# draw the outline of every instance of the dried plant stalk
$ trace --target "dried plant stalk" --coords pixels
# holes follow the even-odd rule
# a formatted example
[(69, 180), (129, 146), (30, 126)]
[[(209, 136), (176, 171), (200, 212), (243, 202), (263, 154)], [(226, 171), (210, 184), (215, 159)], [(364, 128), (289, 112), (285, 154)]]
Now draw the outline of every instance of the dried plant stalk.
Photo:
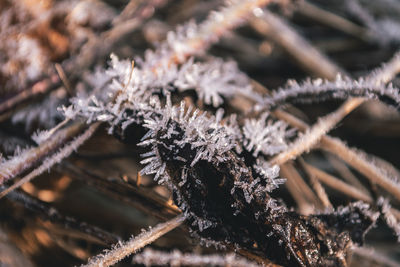
[(0, 184), (2, 184), (6, 181), (22, 173), (37, 164), (41, 160), (50, 154), (53, 153), (66, 142), (71, 139), (75, 136), (82, 130), (85, 125), (81, 123), (74, 123), (66, 128), (61, 130), (57, 132), (52, 136), (45, 142), (37, 147), (25, 150), (10, 159), (5, 161), (0, 164)]
[(184, 215), (180, 215), (164, 223), (159, 224), (153, 228), (147, 231), (142, 233), (136, 237), (132, 238), (126, 242), (122, 243), (118, 243), (113, 249), (107, 252), (103, 255), (99, 255), (89, 260), (87, 264), (82, 266), (91, 267), (95, 267), (102, 266), (100, 267), (110, 266), (118, 262), (124, 258), (134, 253), (145, 246), (153, 242), (165, 234), (169, 232), (177, 227), (182, 224), (185, 219)]
[(326, 137), (321, 139), (321, 148), (338, 156), (351, 166), (357, 170), (370, 180), (372, 183), (376, 183), (388, 192), (392, 194), (396, 199), (400, 200), (400, 185), (395, 181), (399, 179), (396, 177), (390, 178), (383, 172), (354, 149), (347, 147), (343, 142), (336, 138), (330, 138)]
[(336, 75), (339, 73), (345, 74), (345, 71), (343, 70), (321, 53), (287, 24), (284, 20), (275, 15), (271, 12), (267, 10), (264, 10), (262, 15), (250, 21), (251, 24), (255, 30), (271, 39), (284, 49), (291, 56), (305, 68), (318, 77), (325, 78), (331, 80), (335, 79)]
[(54, 165), (62, 161), (62, 160), (70, 155), (80, 146), (88, 139), (89, 139), (92, 135), (101, 123), (99, 122), (93, 124), (81, 135), (66, 145), (50, 157), (44, 159), (44, 163), (14, 184), (6, 189), (0, 193), (0, 199), (13, 190), (19, 187), (49, 169)]

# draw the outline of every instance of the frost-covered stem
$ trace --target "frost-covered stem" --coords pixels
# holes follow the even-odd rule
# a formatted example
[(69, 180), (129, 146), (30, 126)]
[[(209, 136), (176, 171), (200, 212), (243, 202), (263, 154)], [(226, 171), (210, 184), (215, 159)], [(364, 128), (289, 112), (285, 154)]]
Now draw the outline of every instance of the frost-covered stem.
[(260, 16), (250, 21), (251, 24), (255, 30), (271, 39), (280, 46), (291, 56), (298, 62), (313, 74), (318, 77), (319, 77), (331, 80), (335, 79), (336, 75), (339, 73), (345, 74), (345, 71), (343, 70), (319, 51), (300, 35), (282, 19), (265, 9)]
[(241, 25), (245, 20), (247, 18), (252, 15), (254, 10), (269, 4), (273, 0), (248, 0), (244, 1), (233, 1), (233, 3), (227, 5), (219, 12), (211, 13), (207, 19), (198, 26), (198, 29), (193, 36), (183, 41), (181, 45), (181, 49), (176, 49), (170, 54), (170, 58), (166, 62), (175, 63), (181, 63), (190, 56), (204, 52), (207, 49), (213, 44), (217, 42), (221, 36), (225, 34), (229, 31)]
[(44, 159), (42, 164), (17, 182), (0, 193), (0, 199), (13, 190), (20, 187), (20, 186), (36, 177), (52, 167), (54, 165), (62, 161), (62, 160), (70, 155), (80, 146), (88, 139), (89, 139), (101, 123), (99, 122), (93, 124), (81, 135), (66, 145), (61, 149), (57, 152)]
[(171, 266), (220, 266), (255, 267), (259, 266), (259, 265), (237, 256), (233, 253), (231, 253), (224, 255), (217, 254), (205, 255), (190, 253), (183, 253), (177, 250), (170, 252), (156, 251), (149, 248), (140, 253), (133, 257), (133, 262), (137, 264), (143, 264), (147, 266), (157, 265), (164, 266), (166, 265)]
[(397, 52), (392, 58), (389, 62), (385, 63), (382, 67), (377, 69), (371, 73), (368, 77), (369, 80), (377, 85), (381, 84), (385, 84), (391, 81), (400, 71), (400, 52)]
[(60, 147), (65, 144), (68, 140), (79, 134), (85, 125), (85, 124), (79, 122), (71, 125), (66, 128), (61, 130), (57, 132), (45, 142), (36, 147), (31, 148), (23, 151), (19, 154), (8, 160), (1, 163), (0, 166), (0, 185), (6, 181), (20, 174), (35, 165), (39, 162), (45, 157), (54, 152)]
[(341, 120), (350, 112), (357, 106), (363, 102), (363, 99), (357, 98), (350, 101), (346, 101), (339, 109), (332, 113), (319, 119), (317, 123), (313, 126), (302, 136), (295, 141), (289, 149), (279, 154), (270, 160), (270, 165), (280, 165), (290, 160), (295, 158), (303, 153), (308, 151), (329, 131)]
[(100, 267), (110, 266), (118, 262), (124, 258), (136, 252), (136, 251), (153, 242), (165, 234), (176, 228), (184, 222), (185, 218), (183, 215), (180, 215), (164, 223), (159, 224), (153, 228), (152, 228), (147, 231), (140, 234), (136, 237), (133, 237), (129, 240), (123, 243), (118, 243), (114, 248), (107, 252), (103, 255), (99, 255), (89, 260), (88, 264), (82, 266), (91, 267)]
[[(390, 178), (385, 174), (383, 172), (354, 149), (347, 147), (343, 142), (338, 139), (330, 137), (325, 137), (321, 139), (321, 147), (325, 150), (338, 156), (347, 163), (354, 168), (367, 177), (372, 183), (376, 183), (384, 189), (392, 194), (396, 199), (400, 200), (400, 185)], [(399, 180), (399, 177), (396, 178)]]
[(306, 170), (308, 172), (314, 177), (330, 187), (339, 191), (355, 199), (364, 201), (365, 202), (369, 203), (373, 203), (373, 199), (369, 196), (363, 192), (356, 188), (348, 184), (329, 174), (318, 169), (311, 165), (306, 163), (303, 161), (302, 163)]
[(394, 232), (397, 237), (397, 241), (400, 242), (400, 219), (397, 217), (396, 219), (396, 214), (391, 206), (388, 200), (383, 198), (384, 197), (380, 197), (377, 202), (378, 206), (380, 206), (381, 212), (386, 223)]
[[(297, 139), (289, 149), (276, 156), (270, 160), (270, 163), (279, 165), (291, 159), (295, 158), (301, 154), (309, 150), (329, 131), (348, 114), (367, 100), (364, 98), (354, 98), (348, 100), (339, 107), (339, 109), (332, 113), (324, 117), (320, 118), (318, 122), (308, 130), (307, 129), (305, 135)], [(400, 70), (400, 55), (398, 52), (389, 62), (382, 67), (374, 71), (365, 78), (376, 86), (389, 82)]]

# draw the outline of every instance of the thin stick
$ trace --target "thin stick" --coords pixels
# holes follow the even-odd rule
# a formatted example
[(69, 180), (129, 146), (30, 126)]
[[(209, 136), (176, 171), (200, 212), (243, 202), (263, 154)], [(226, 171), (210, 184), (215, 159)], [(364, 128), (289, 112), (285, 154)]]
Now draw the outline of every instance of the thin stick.
[(10, 192), (14, 190), (22, 185), (27, 182), (28, 182), (45, 171), (49, 169), (54, 165), (58, 163), (63, 159), (67, 157), (71, 154), (88, 139), (89, 139), (101, 123), (99, 122), (93, 124), (81, 135), (66, 145), (59, 151), (56, 154), (46, 158), (42, 164), (20, 180), (0, 193), (0, 199), (2, 198)]
[(99, 255), (89, 260), (88, 264), (82, 265), (87, 267), (110, 266), (118, 262), (124, 258), (136, 252), (140, 249), (153, 242), (165, 234), (176, 228), (184, 222), (185, 218), (183, 215), (178, 215), (178, 216), (164, 223), (159, 224), (153, 228), (147, 231), (140, 234), (136, 237), (133, 237), (129, 240), (123, 243), (119, 243), (115, 245), (115, 247), (103, 255)]
[(295, 169), (292, 164), (287, 163), (281, 166), (281, 171), (283, 176), (287, 177), (286, 186), (296, 202), (298, 207), (302, 214), (312, 214), (315, 210), (313, 206), (321, 207), (321, 206), (317, 198), (313, 192), (304, 181)]
[(370, 195), (370, 193), (368, 190), (359, 180), (351, 171), (344, 162), (340, 160), (332, 154), (326, 153), (326, 156), (328, 160), (331, 164), (338, 172), (342, 178), (368, 195)]
[(321, 53), (287, 24), (285, 21), (267, 10), (264, 10), (262, 15), (250, 21), (250, 23), (256, 31), (271, 39), (280, 46), (291, 56), (306, 69), (318, 77), (322, 77), (331, 80), (335, 79), (336, 75), (340, 73), (346, 74), (344, 70), (343, 70)]
[(309, 169), (305, 168), (305, 163), (303, 159), (301, 158), (299, 158), (299, 162), (301, 163), (304, 168), (310, 179), (310, 181), (317, 195), (323, 204), (325, 208), (332, 208), (333, 206), (330, 201), (328, 196), (324, 188), (319, 181), (315, 175)]
[(18, 175), (27, 170), (35, 165), (44, 158), (55, 151), (69, 140), (81, 132), (85, 124), (79, 122), (71, 125), (65, 128), (60, 130), (51, 136), (48, 140), (37, 147), (34, 147), (23, 151), (19, 154), (11, 159), (4, 162), (0, 164), (0, 185), (4, 182)]
[(329, 174), (322, 171), (303, 161), (302, 163), (306, 170), (315, 177), (322, 182), (330, 187), (335, 189), (353, 198), (361, 200), (369, 203), (373, 203), (373, 199), (358, 189)]
[(324, 10), (306, 1), (301, 1), (295, 11), (298, 12), (302, 15), (307, 17), (315, 21), (330, 27), (351, 35), (360, 39), (364, 41), (371, 41), (373, 37), (371, 33), (366, 29), (348, 20), (333, 13)]
[(390, 193), (397, 199), (400, 200), (400, 186), (395, 181), (391, 179), (384, 173), (361, 155), (354, 149), (348, 147), (340, 140), (336, 138), (325, 137), (321, 139), (321, 148), (327, 151), (339, 156), (343, 160), (361, 173), (365, 176), (372, 182), (377, 184)]
[(289, 149), (279, 154), (270, 160), (270, 164), (274, 165), (275, 164), (281, 165), (287, 161), (295, 158), (303, 153), (308, 151), (330, 130), (341, 120), (350, 112), (365, 100), (360, 98), (356, 98), (351, 101), (347, 101), (338, 109), (334, 112), (330, 114), (319, 119), (319, 121), (308, 130), (305, 135), (299, 138), (293, 143)]
[(55, 66), (57, 72), (60, 78), (64, 85), (66, 90), (71, 97), (73, 94), (73, 92), (71, 84), (68, 79), (67, 76), (62, 67), (59, 63), (56, 63)]

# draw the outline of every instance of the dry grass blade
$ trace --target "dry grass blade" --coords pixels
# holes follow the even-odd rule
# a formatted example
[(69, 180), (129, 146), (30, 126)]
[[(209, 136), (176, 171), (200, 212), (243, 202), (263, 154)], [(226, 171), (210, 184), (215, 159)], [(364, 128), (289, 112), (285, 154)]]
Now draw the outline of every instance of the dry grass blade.
[(289, 149), (279, 154), (270, 160), (271, 165), (276, 164), (280, 165), (287, 161), (295, 158), (304, 153), (309, 151), (314, 145), (318, 143), (323, 136), (336, 125), (341, 120), (357, 106), (364, 102), (364, 99), (356, 98), (346, 102), (338, 109), (334, 112), (324, 117), (320, 118), (318, 122), (309, 129), (304, 135), (299, 138), (293, 143)]
[(85, 125), (81, 123), (75, 123), (63, 129), (59, 130), (54, 134), (45, 142), (36, 147), (31, 148), (23, 151), (19, 154), (10, 159), (5, 161), (0, 164), (0, 184), (1, 184), (10, 179), (11, 179), (36, 165), (41, 160), (49, 155), (65, 144), (69, 140), (75, 136), (79, 134)]
[(357, 170), (370, 180), (373, 183), (377, 184), (390, 193), (397, 199), (400, 200), (400, 188), (399, 184), (395, 181), (399, 178), (395, 177), (391, 178), (386, 175), (382, 170), (376, 167), (373, 163), (369, 161), (362, 155), (354, 149), (347, 147), (341, 140), (334, 138), (330, 138), (326, 137), (321, 139), (321, 148), (338, 156), (348, 164)]
[(101, 123), (94, 123), (81, 135), (66, 145), (50, 157), (44, 159), (44, 163), (38, 167), (11, 186), (6, 189), (0, 193), (0, 199), (12, 191), (41, 174), (45, 171), (49, 169), (54, 165), (62, 161), (62, 160), (70, 155), (80, 146), (88, 139), (89, 139)]
[(338, 179), (333, 176), (326, 173), (308, 164), (303, 161), (302, 164), (309, 173), (313, 175), (319, 180), (330, 187), (334, 188), (339, 191), (347, 195), (352, 197), (352, 198), (364, 201), (368, 203), (372, 203), (373, 199), (369, 196), (367, 195), (363, 192), (352, 186), (351, 186), (344, 182)]
[(159, 224), (153, 228), (136, 236), (125, 242), (117, 244), (114, 248), (107, 252), (103, 255), (99, 255), (91, 259), (87, 264), (82, 266), (90, 267), (94, 267), (101, 266), (101, 267), (110, 266), (118, 262), (124, 258), (134, 253), (145, 246), (153, 242), (165, 234), (176, 228), (184, 222), (185, 218), (182, 214), (164, 223)]

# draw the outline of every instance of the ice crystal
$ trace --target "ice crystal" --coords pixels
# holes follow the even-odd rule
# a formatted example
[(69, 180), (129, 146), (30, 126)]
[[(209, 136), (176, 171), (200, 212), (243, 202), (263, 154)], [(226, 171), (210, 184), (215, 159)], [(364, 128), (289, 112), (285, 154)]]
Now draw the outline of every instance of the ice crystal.
[(255, 170), (261, 177), (267, 181), (267, 186), (264, 188), (269, 192), (270, 192), (286, 182), (286, 179), (280, 178), (278, 178), (279, 176), (280, 169), (278, 165), (276, 165), (270, 166), (269, 163), (263, 160), (257, 160), (257, 163), (253, 166)]
[[(249, 203), (257, 196), (261, 196), (272, 191), (277, 188), (287, 180), (280, 178), (278, 178), (280, 169), (278, 165), (271, 166), (265, 161), (261, 160), (257, 160), (257, 163), (253, 167), (255, 171), (255, 178), (252, 182), (242, 181), (234, 181), (234, 186), (231, 191), (231, 194), (234, 194), (237, 189), (239, 189), (243, 192), (246, 202)], [(271, 201), (271, 205), (267, 205), (267, 208), (276, 208), (276, 203)]]
[(193, 57), (188, 64), (185, 64), (180, 68), (177, 80), (174, 83), (178, 90), (183, 91), (189, 89), (195, 89), (198, 96), (201, 99), (207, 104), (216, 107), (220, 106), (224, 101), (222, 97), (229, 98), (241, 92), (251, 91), (251, 87), (249, 83), (249, 80), (245, 74), (239, 71), (236, 62), (232, 61), (228, 61), (224, 62), (223, 60), (216, 58), (203, 63), (198, 62), (193, 64)]
[(271, 119), (269, 119), (269, 113), (266, 112), (261, 115), (259, 119), (246, 119), (243, 126), (244, 144), (245, 148), (250, 152), (253, 152), (253, 156), (257, 157), (260, 152), (266, 155), (274, 155), (288, 148), (288, 139), (294, 135), (294, 129), (288, 131), (288, 126), (285, 122), (281, 121), (275, 121), (275, 122)]
[[(145, 115), (143, 126), (149, 130), (139, 145), (144, 146), (152, 145), (152, 153), (143, 156), (152, 155), (141, 161), (142, 164), (149, 164), (140, 172), (143, 174), (156, 174), (156, 179), (164, 173), (166, 160), (174, 160), (188, 162), (188, 166), (192, 167), (200, 160), (219, 162), (226, 160), (226, 152), (235, 148), (240, 134), (231, 134), (237, 125), (229, 123), (221, 124), (222, 112), (217, 112), (217, 116), (209, 116), (205, 113), (200, 114), (200, 110), (195, 110), (191, 115), (191, 107), (185, 111), (185, 103), (182, 101), (180, 107), (173, 106), (168, 95), (166, 105), (162, 109), (157, 103), (155, 107), (160, 110), (154, 113), (150, 112)], [(187, 148), (194, 152), (185, 158), (182, 150)], [(166, 149), (161, 156), (159, 148), (161, 146)]]

